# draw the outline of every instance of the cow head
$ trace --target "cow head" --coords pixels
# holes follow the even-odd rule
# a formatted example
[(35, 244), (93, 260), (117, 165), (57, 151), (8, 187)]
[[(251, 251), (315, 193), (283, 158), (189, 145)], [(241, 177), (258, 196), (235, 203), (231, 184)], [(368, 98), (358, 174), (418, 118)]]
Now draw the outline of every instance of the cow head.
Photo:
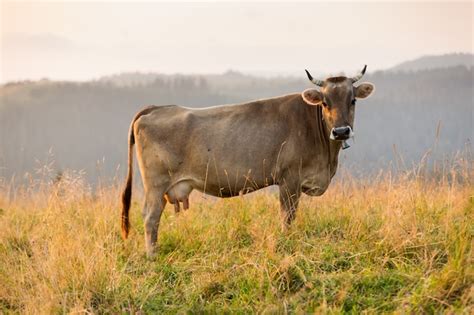
[(306, 89), (302, 94), (303, 99), (307, 104), (315, 106), (322, 106), (323, 117), (330, 132), (330, 139), (335, 140), (343, 141), (348, 139), (354, 135), (353, 129), (356, 99), (362, 99), (367, 97), (374, 91), (374, 85), (370, 83), (364, 83), (354, 86), (354, 83), (361, 79), (366, 70), (366, 65), (361, 72), (354, 77), (344, 77), (346, 76), (331, 77), (324, 80), (318, 80), (313, 78), (309, 72), (305, 70), (310, 81), (321, 88), (318, 89), (314, 88)]

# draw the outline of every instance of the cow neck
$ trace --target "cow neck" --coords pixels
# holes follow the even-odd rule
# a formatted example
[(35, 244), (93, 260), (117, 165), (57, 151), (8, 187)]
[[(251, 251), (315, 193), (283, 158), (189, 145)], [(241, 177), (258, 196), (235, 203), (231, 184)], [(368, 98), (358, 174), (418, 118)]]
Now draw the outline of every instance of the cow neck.
[(329, 130), (326, 125), (322, 111), (322, 106), (307, 106), (316, 111), (316, 121), (314, 141), (316, 148), (323, 146), (325, 152), (327, 152), (327, 161), (331, 175), (337, 166), (338, 160), (338, 155), (341, 148), (341, 143), (337, 141), (331, 141), (329, 135)]

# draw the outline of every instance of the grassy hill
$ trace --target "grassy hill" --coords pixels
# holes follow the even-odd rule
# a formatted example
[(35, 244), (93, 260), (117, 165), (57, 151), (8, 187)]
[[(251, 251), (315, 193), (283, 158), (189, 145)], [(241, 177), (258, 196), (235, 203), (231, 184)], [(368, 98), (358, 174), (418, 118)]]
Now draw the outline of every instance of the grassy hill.
[(344, 179), (333, 183), (327, 193), (320, 198), (303, 197), (294, 225), (287, 231), (280, 230), (278, 196), (269, 190), (226, 200), (211, 199), (195, 193), (191, 197), (191, 209), (177, 216), (169, 205), (165, 210), (160, 227), (158, 256), (152, 262), (145, 257), (140, 202), (137, 198), (132, 206), (132, 235), (126, 242), (122, 241), (120, 235), (117, 186), (103, 186), (93, 191), (79, 173), (65, 174), (61, 181), (41, 181), (19, 188), (3, 181), (0, 186), (0, 312), (5, 313), (188, 313), (388, 313), (469, 313), (473, 311), (472, 288), (474, 277), (472, 259), (472, 226), (474, 210), (472, 160), (461, 159), (438, 168), (437, 177), (426, 176), (422, 165), (417, 171), (398, 175), (390, 174), (361, 180), (352, 178), (345, 172)]

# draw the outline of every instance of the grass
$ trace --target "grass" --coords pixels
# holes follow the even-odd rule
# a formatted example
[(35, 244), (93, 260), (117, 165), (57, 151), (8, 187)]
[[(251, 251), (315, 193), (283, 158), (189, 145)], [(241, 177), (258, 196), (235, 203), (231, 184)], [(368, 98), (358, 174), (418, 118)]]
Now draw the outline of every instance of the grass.
[(473, 279), (472, 257), (474, 194), (472, 160), (467, 160), (464, 168), (455, 165), (441, 176), (425, 176), (418, 172), (408, 172), (396, 176), (386, 175), (360, 180), (342, 175), (321, 198), (303, 197), (294, 225), (286, 232), (281, 232), (278, 199), (274, 191), (266, 191), (226, 200), (210, 198), (194, 193), (191, 202), (191, 209), (176, 216), (168, 205), (162, 218), (159, 237), (160, 251), (155, 261), (145, 258), (140, 202), (137, 197), (132, 208), (132, 233), (128, 241), (121, 241), (119, 223), (119, 189), (114, 185), (93, 190), (81, 179), (81, 174), (63, 174), (61, 182), (43, 180), (15, 188), (5, 181), (0, 183), (0, 312), (5, 313), (175, 313), (179, 312), (204, 313), (392, 313), (473, 313)]

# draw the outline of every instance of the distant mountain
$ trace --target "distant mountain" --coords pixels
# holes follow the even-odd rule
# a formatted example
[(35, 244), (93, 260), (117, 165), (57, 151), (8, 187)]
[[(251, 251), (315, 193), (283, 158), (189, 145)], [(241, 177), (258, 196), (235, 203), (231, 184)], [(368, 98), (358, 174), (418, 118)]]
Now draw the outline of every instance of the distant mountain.
[[(253, 85), (255, 81), (266, 81), (270, 84), (273, 84), (281, 79), (292, 79), (299, 82), (303, 81), (306, 82), (306, 76), (302, 75), (300, 70), (293, 72), (288, 71), (284, 73), (274, 72), (275, 73), (259, 71), (249, 73), (245, 73), (233, 70), (229, 70), (219, 74), (165, 74), (157, 72), (150, 72), (146, 73), (140, 72), (127, 72), (100, 77), (95, 81), (100, 83), (111, 84), (118, 87), (129, 87), (146, 86), (160, 82), (171, 82), (180, 78), (191, 78), (195, 79), (204, 78), (215, 91), (220, 91), (221, 87), (246, 88)], [(451, 53), (442, 55), (429, 55), (406, 61), (386, 70), (388, 72), (413, 72), (425, 70), (440, 69), (462, 66), (469, 68), (474, 66), (474, 54), (466, 53)]]
[(242, 91), (246, 91), (247, 100), (252, 97), (260, 97), (267, 92), (271, 95), (271, 91), (281, 88), (284, 92), (292, 92), (296, 91), (302, 86), (311, 85), (305, 76), (296, 77), (288, 76), (261, 77), (253, 74), (247, 74), (233, 70), (229, 70), (219, 74), (172, 74), (152, 73), (128, 72), (107, 76), (101, 77), (95, 82), (101, 84), (109, 84), (116, 87), (123, 88), (127, 87), (132, 88), (144, 88), (148, 86), (168, 84), (173, 86), (178, 82), (185, 80), (200, 82), (201, 86), (205, 85), (206, 89), (215, 94), (224, 95), (235, 100), (242, 99)]
[(474, 64), (474, 55), (467, 53), (451, 53), (453, 54), (437, 55), (433, 55), (423, 56), (419, 58), (401, 63), (398, 65), (390, 69), (392, 71), (402, 71), (406, 72), (432, 69), (441, 68), (447, 68), (455, 66), (461, 66), (472, 67)]
[(152, 73), (130, 72), (123, 73), (104, 76), (100, 77), (97, 81), (100, 82), (113, 84), (120, 87), (133, 86), (147, 85), (151, 84), (158, 79), (163, 79), (167, 76), (162, 74), (156, 73)]
[(248, 82), (248, 76), (236, 71), (228, 70), (227, 72), (220, 74), (166, 74), (155, 72), (144, 73), (138, 72), (128, 72), (100, 77), (97, 82), (110, 83), (120, 87), (146, 86), (154, 83), (157, 81), (163, 81), (170, 82), (176, 79), (183, 78), (199, 78), (206, 77), (207, 80), (216, 81), (216, 83), (233, 83)]

